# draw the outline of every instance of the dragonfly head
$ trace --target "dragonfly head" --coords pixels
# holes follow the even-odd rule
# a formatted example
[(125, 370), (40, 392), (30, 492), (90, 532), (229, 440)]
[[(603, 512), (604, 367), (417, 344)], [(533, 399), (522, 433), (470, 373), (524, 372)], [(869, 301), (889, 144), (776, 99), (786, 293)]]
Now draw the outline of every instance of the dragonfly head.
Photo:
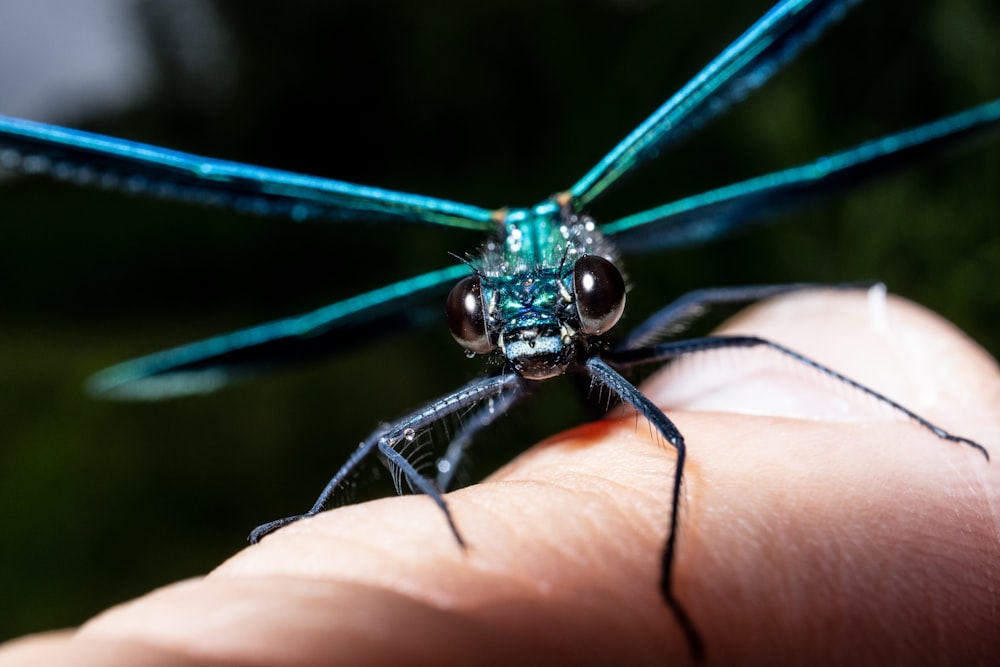
[(598, 255), (581, 255), (568, 270), (561, 265), (555, 268), (497, 275), (477, 274), (466, 277), (453, 288), (448, 298), (447, 309), (449, 326), (454, 339), (471, 354), (486, 354), (498, 351), (517, 373), (528, 379), (541, 380), (562, 374), (576, 357), (581, 344), (608, 331), (619, 319), (624, 309), (626, 288), (623, 277), (612, 262)]

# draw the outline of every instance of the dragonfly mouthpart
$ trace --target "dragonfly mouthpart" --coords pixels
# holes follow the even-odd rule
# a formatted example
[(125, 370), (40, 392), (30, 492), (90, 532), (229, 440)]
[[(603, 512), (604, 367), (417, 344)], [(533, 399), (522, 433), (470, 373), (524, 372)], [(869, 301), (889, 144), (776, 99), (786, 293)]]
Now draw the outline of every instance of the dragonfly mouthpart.
[(575, 344), (575, 336), (573, 331), (555, 317), (535, 310), (529, 310), (510, 320), (500, 335), (500, 348), (517, 373), (526, 379), (540, 380), (562, 375), (574, 357)]

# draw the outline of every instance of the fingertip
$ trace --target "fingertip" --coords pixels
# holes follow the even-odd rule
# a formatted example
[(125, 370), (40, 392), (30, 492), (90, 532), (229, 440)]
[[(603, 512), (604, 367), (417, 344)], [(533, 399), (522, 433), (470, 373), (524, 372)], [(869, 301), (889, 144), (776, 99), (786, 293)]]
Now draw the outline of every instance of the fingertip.
[[(720, 335), (753, 335), (774, 341), (887, 396), (927, 418), (973, 439), (999, 445), (1000, 372), (995, 359), (954, 325), (924, 307), (894, 295), (885, 296), (876, 290), (815, 290), (793, 293), (747, 308), (714, 332)], [(662, 371), (645, 385), (643, 389), (663, 406), (675, 409), (708, 410), (835, 421), (857, 422), (899, 418), (854, 390), (771, 350), (725, 350), (691, 356)]]
[[(715, 657), (731, 655), (735, 660), (785, 649), (787, 660), (877, 644), (902, 665), (924, 650), (953, 655), (981, 655), (993, 646), (983, 629), (995, 624), (996, 594), (981, 587), (997, 559), (995, 512), (1000, 485), (995, 467), (985, 463), (975, 445), (996, 451), (1000, 446), (1000, 376), (995, 359), (953, 325), (925, 308), (898, 297), (839, 290), (795, 293), (750, 308), (722, 326), (717, 334), (757, 336), (775, 341), (883, 394), (949, 432), (944, 438), (844, 382), (773, 351), (726, 350), (691, 356), (652, 378), (643, 388), (680, 426), (690, 450), (678, 565), (678, 590), (700, 624)], [(924, 627), (949, 628), (953, 622), (964, 630), (929, 636)]]

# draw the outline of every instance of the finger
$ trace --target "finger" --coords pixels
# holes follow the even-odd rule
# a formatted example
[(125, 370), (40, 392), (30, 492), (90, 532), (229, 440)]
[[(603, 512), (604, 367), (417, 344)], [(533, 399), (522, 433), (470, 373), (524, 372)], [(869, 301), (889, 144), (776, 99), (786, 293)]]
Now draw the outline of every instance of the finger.
[[(745, 310), (722, 327), (717, 333), (756, 335), (778, 342), (878, 391), (945, 428), (998, 446), (1000, 434), (990, 406), (1000, 404), (1000, 377), (995, 360), (950, 323), (915, 304), (874, 289), (867, 292), (833, 290), (794, 293)], [(825, 380), (814, 371), (768, 350), (754, 349), (694, 355), (662, 372), (643, 388), (663, 406), (675, 409), (712, 410), (855, 422), (900, 418), (863, 395), (836, 381)]]
[(339, 509), (286, 528), (233, 558), (204, 580), (173, 587), (106, 614), (82, 629), (84, 637), (118, 641), (146, 640), (161, 649), (194, 652), (202, 658), (272, 664), (307, 663), (321, 659), (342, 664), (504, 664), (527, 660), (581, 663), (623, 660), (629, 664), (654, 664), (672, 651), (688, 651), (658, 592), (659, 561), (664, 535), (671, 457), (630, 420), (587, 427), (545, 445), (524, 473), (448, 495), (449, 503), (469, 548), (463, 552), (454, 542), (438, 509), (424, 497), (393, 498)]
[[(645, 389), (665, 406), (701, 412), (707, 424), (686, 424), (691, 454), (680, 561), (682, 599), (688, 599), (715, 656), (738, 663), (768, 657), (776, 664), (878, 661), (887, 664), (988, 662), (1000, 649), (997, 631), (1000, 486), (999, 470), (970, 448), (942, 440), (864, 395), (772, 354), (723, 354), (717, 359), (693, 359), (654, 379)], [(745, 313), (724, 327), (724, 333), (757, 334), (782, 343), (888, 395), (944, 427), (1000, 453), (1000, 373), (994, 360), (949, 323), (913, 304), (895, 298), (886, 304), (861, 293), (794, 294)]]
[[(673, 655), (684, 659), (687, 649), (657, 593), (659, 555), (665, 535), (671, 455), (631, 418), (584, 427), (539, 446), (486, 483), (448, 497), (471, 548), (459, 552), (433, 505), (422, 498), (401, 498), (337, 510), (285, 530), (237, 556), (206, 579), (168, 588), (96, 619), (73, 640), (78, 646), (148, 645), (160, 653), (193, 660), (220, 659), (269, 664), (332, 660), (448, 664), (475, 660), (479, 665), (545, 657), (552, 661), (658, 663)], [(885, 630), (882, 605), (899, 602), (896, 587), (872, 594), (850, 581), (855, 569), (841, 566), (869, 547), (900, 549), (894, 530), (871, 533), (857, 507), (879, 508), (881, 520), (892, 529), (899, 510), (885, 510), (871, 494), (869, 468), (836, 472), (846, 442), (864, 451), (863, 431), (830, 437), (826, 424), (758, 416), (681, 410), (671, 413), (688, 438), (692, 454), (682, 517), (677, 589), (708, 640), (709, 660), (781, 655), (797, 660), (850, 654), (858, 624)], [(913, 571), (921, 595), (940, 594), (919, 577), (934, 573), (935, 557), (920, 553), (914, 562), (898, 559)], [(842, 585), (844, 601), (865, 597), (860, 610), (826, 600), (831, 578)], [(900, 579), (867, 564), (859, 572), (866, 585)], [(969, 536), (956, 542), (955, 552), (995, 554)], [(962, 622), (976, 625), (985, 606), (972, 595)], [(959, 581), (958, 596), (982, 573), (981, 566)], [(912, 434), (911, 423), (890, 419), (889, 426)], [(888, 655), (900, 656), (899, 640), (888, 642)], [(783, 440), (786, 444), (768, 459), (768, 448)], [(839, 653), (829, 651), (829, 642), (838, 642)], [(874, 451), (886, 448), (881, 434)]]

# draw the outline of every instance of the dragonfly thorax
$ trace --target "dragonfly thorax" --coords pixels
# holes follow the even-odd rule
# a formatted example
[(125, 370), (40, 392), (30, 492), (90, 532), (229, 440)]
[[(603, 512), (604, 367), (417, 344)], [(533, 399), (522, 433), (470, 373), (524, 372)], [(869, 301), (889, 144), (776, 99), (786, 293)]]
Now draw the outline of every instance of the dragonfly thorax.
[(497, 353), (521, 376), (535, 381), (563, 374), (569, 365), (589, 348), (590, 340), (604, 333), (616, 323), (623, 312), (625, 300), (625, 280), (613, 262), (613, 250), (590, 219), (560, 208), (545, 216), (537, 209), (534, 215), (512, 214), (505, 222), (503, 235), (487, 243), (479, 260), (472, 265), (475, 273), (459, 282), (448, 297), (448, 320), (453, 336), (467, 351), (477, 354)]

